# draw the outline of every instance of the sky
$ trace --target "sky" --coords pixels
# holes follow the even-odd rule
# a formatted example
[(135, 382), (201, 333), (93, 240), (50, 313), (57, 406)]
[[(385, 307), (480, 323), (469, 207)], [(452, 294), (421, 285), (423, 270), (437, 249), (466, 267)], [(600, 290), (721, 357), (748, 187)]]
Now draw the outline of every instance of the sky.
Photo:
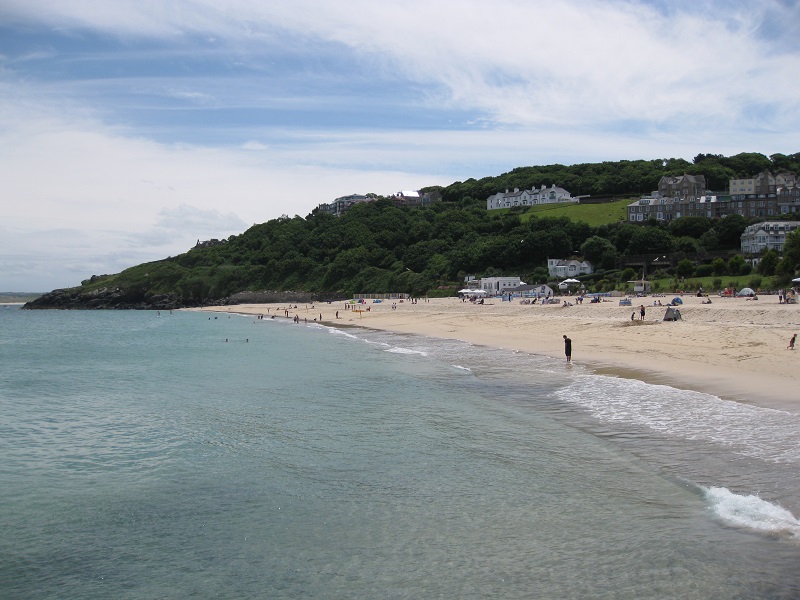
[(796, 34), (800, 5), (794, 0), (484, 0), (326, 1), (313, 0), (0, 0), (0, 291), (44, 291), (78, 285), (84, 279), (185, 252), (199, 240), (226, 238), (281, 215), (305, 217), (318, 205), (352, 193), (389, 193), (501, 174), (520, 166), (679, 157), (690, 160), (699, 153), (795, 153), (800, 125), (800, 37)]

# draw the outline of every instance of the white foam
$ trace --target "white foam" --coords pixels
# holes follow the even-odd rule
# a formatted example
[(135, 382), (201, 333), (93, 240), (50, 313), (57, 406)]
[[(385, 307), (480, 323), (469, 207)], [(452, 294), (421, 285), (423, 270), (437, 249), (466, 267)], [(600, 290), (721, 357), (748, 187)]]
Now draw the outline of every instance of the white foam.
[(423, 356), (428, 356), (427, 352), (405, 348), (399, 347), (391, 347), (385, 350), (386, 352), (402, 354), (415, 354)]
[(726, 488), (718, 487), (702, 488), (710, 507), (719, 518), (732, 525), (770, 533), (788, 535), (792, 537), (800, 536), (800, 521), (791, 514), (788, 510), (764, 500), (755, 495), (736, 495)]
[(756, 407), (722, 399), (707, 394), (620, 378), (592, 375), (572, 378), (570, 385), (556, 392), (564, 401), (582, 406), (604, 423), (625, 423), (643, 426), (655, 431), (685, 439), (724, 446), (739, 455), (755, 457), (778, 463), (800, 463), (800, 447), (795, 443), (800, 429), (800, 416), (772, 409)]
[(464, 366), (458, 365), (452, 365), (455, 369), (462, 370), (470, 373), (473, 371), (469, 368)]
[(332, 327), (328, 327), (328, 332), (334, 335), (340, 335), (348, 338), (355, 339), (361, 339), (357, 336), (340, 329)]

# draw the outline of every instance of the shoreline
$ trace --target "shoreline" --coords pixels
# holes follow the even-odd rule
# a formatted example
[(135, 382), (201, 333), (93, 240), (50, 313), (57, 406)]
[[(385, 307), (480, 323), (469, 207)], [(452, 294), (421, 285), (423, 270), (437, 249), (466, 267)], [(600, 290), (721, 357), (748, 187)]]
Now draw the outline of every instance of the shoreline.
[[(387, 301), (362, 305), (346, 305), (342, 302), (311, 305), (261, 304), (208, 307), (190, 310), (272, 316), (294, 318), (295, 314), (331, 326), (351, 326), (439, 338), (457, 339), (474, 345), (513, 350), (564, 360), (562, 334), (567, 334), (573, 341), (573, 361), (597, 374), (637, 379), (645, 382), (707, 393), (733, 401), (800, 414), (800, 402), (795, 399), (800, 377), (795, 371), (800, 352), (785, 349), (792, 334), (800, 330), (800, 305), (779, 304), (775, 295), (756, 300), (711, 297), (712, 304), (702, 304), (701, 298), (685, 295), (680, 309), (683, 319), (674, 323), (661, 321), (671, 296), (633, 299), (634, 306), (619, 306), (619, 297), (595, 304), (576, 304), (575, 299), (562, 297), (574, 305), (521, 305), (518, 299), (508, 303), (492, 298), (482, 306), (455, 298), (421, 299), (416, 303)], [(639, 305), (645, 303), (646, 320), (639, 320)], [(659, 301), (665, 306), (652, 306)], [(635, 310), (635, 320), (629, 320)]]

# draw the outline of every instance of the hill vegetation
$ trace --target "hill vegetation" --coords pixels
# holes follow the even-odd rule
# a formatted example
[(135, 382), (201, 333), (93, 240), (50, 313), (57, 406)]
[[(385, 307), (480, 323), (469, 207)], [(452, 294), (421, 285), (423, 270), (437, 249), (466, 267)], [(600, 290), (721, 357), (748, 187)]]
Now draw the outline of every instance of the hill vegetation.
[(595, 204), (573, 204), (575, 203), (537, 205), (529, 208), (521, 217), (523, 221), (536, 217), (550, 217), (554, 218), (563, 217), (584, 222), (593, 227), (621, 222), (627, 219), (627, 207), (633, 199), (629, 197)]
[[(359, 292), (408, 292), (414, 295), (449, 295), (462, 284), (464, 275), (488, 276), (514, 273), (529, 283), (548, 282), (547, 257), (583, 256), (600, 270), (586, 281), (591, 290), (604, 291), (638, 274), (635, 268), (623, 269), (626, 257), (649, 255), (670, 255), (672, 268), (657, 275), (688, 277), (748, 275), (751, 267), (738, 253), (741, 232), (749, 222), (736, 214), (715, 222), (702, 217), (684, 217), (666, 225), (653, 221), (641, 227), (618, 219), (625, 202), (570, 207), (568, 214), (536, 208), (525, 213), (485, 210), (485, 198), (500, 189), (555, 184), (577, 191), (608, 195), (621, 192), (646, 192), (655, 188), (661, 175), (689, 171), (741, 176), (780, 165), (800, 171), (800, 155), (768, 157), (750, 154), (729, 158), (699, 154), (694, 165), (679, 159), (522, 168), (500, 176), (438, 188), (444, 201), (427, 208), (402, 208), (385, 199), (355, 206), (340, 217), (315, 212), (305, 217), (283, 217), (259, 224), (229, 239), (196, 247), (181, 255), (133, 267), (118, 274), (91, 277), (71, 292), (79, 306), (89, 299), (113, 293), (113, 305), (123, 307), (156, 305), (183, 306), (217, 302), (244, 290), (287, 290), (307, 292), (318, 298), (350, 297)], [(788, 281), (800, 265), (800, 236), (794, 236), (783, 259), (766, 255), (761, 274)], [(52, 298), (47, 295), (30, 307), (47, 307)]]
[(0, 304), (7, 303), (11, 304), (18, 303), (24, 303), (32, 301), (42, 295), (41, 293), (27, 292), (0, 292)]

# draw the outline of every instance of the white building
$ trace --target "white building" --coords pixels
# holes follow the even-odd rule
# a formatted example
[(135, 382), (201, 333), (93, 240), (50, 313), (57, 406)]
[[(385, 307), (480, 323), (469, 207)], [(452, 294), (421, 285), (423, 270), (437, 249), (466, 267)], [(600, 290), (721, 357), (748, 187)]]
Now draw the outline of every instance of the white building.
[(513, 291), (521, 296), (527, 298), (549, 298), (554, 296), (554, 291), (550, 286), (539, 284), (534, 285), (522, 285), (517, 289)]
[(765, 249), (770, 249), (780, 253), (788, 233), (800, 227), (800, 221), (766, 221), (746, 227), (741, 237), (741, 249), (743, 253), (756, 254)]
[(540, 204), (549, 204), (569, 202), (576, 203), (580, 200), (571, 197), (570, 192), (553, 184), (550, 188), (542, 185), (540, 189), (523, 190), (521, 191), (516, 187), (512, 193), (508, 190), (493, 195), (487, 198), (487, 210), (492, 210), (504, 208), (511, 208), (517, 206), (532, 206)]
[(519, 277), (485, 277), (480, 280), (480, 288), (488, 293), (493, 295), (501, 293), (504, 290), (511, 290), (525, 284)]
[(582, 261), (575, 259), (548, 259), (548, 269), (549, 275), (555, 278), (562, 279), (573, 277), (580, 274), (589, 274), (593, 273), (593, 268), (592, 264), (586, 261)]

